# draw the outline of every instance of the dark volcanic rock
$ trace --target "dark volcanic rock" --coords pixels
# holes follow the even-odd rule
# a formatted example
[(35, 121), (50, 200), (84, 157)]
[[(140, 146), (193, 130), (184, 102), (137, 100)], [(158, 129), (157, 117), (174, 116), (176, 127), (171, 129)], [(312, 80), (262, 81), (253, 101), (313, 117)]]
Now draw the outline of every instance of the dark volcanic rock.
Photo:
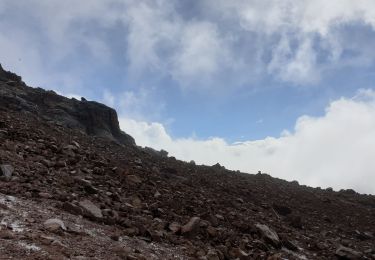
[(7, 71), (5, 71), (2, 67), (0, 63), (0, 81), (6, 81), (4, 82), (12, 81), (21, 83), (22, 82), (22, 78), (14, 73)]
[(6, 178), (6, 179), (10, 179), (13, 173), (14, 169), (11, 165), (6, 164), (2, 164), (1, 166), (0, 164), (0, 176), (2, 176)]
[(132, 137), (126, 134), (119, 128), (119, 124), (117, 114), (115, 110), (100, 103), (83, 99), (79, 101), (73, 98), (71, 99), (61, 96), (52, 91), (46, 91), (40, 88), (34, 88), (28, 87), (22, 82), (20, 77), (13, 73), (3, 70), (0, 64), (0, 102), (3, 108), (19, 111), (28, 112), (44, 117), (47, 120), (52, 121), (66, 127), (76, 129), (80, 129), (88, 134), (115, 140), (123, 144), (130, 145), (134, 145), (135, 141)]
[(336, 256), (340, 259), (362, 259), (363, 254), (354, 250), (355, 249), (347, 248), (349, 247), (340, 246), (336, 251)]
[(266, 242), (270, 243), (271, 244), (276, 247), (279, 247), (280, 245), (280, 240), (276, 232), (268, 227), (268, 226), (261, 224), (257, 224), (255, 225), (259, 232)]

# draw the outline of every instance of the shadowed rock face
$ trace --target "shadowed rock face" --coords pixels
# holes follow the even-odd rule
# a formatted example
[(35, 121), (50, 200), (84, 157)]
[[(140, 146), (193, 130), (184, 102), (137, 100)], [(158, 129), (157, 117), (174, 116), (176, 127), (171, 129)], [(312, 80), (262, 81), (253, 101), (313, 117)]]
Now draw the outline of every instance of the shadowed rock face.
[(63, 126), (74, 129), (79, 129), (90, 135), (105, 137), (126, 145), (135, 145), (134, 139), (119, 129), (119, 124), (117, 114), (115, 110), (100, 103), (83, 99), (79, 101), (73, 98), (71, 99), (61, 96), (52, 91), (46, 91), (40, 88), (33, 88), (26, 86), (21, 77), (11, 72), (6, 71), (0, 66), (0, 101), (2, 105), (2, 109), (6, 109), (36, 114), (47, 120)]

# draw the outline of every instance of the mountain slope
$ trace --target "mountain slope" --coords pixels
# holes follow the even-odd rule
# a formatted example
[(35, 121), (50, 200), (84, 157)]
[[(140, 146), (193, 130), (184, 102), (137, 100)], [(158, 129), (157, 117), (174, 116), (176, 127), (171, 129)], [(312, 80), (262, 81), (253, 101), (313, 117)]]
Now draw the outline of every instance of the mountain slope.
[[(93, 102), (70, 100), (47, 91), (29, 88), (14, 74), (0, 71), (0, 172), (0, 210), (1, 222), (0, 237), (1, 259), (268, 259), (375, 259), (375, 196), (361, 195), (351, 190), (337, 192), (308, 187), (274, 178), (266, 174), (251, 175), (227, 170), (219, 165), (208, 167), (182, 162), (159, 152), (135, 146), (131, 138), (122, 133), (119, 139), (117, 118), (114, 110)], [(107, 111), (87, 121), (75, 112), (80, 106)]]

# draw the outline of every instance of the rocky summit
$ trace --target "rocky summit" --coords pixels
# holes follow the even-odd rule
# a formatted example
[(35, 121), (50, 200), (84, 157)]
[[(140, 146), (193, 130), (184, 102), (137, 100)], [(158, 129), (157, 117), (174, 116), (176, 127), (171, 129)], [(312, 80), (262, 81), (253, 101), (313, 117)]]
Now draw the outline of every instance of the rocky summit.
[(213, 260), (236, 259), (375, 259), (375, 196), (363, 195), (351, 190), (334, 191), (330, 189), (313, 188), (274, 178), (266, 174), (249, 174), (227, 170), (218, 164), (213, 166), (198, 165), (177, 160), (165, 152), (136, 146), (133, 138), (120, 130), (116, 113), (113, 109), (93, 101), (70, 99), (61, 96), (52, 91), (28, 87), (19, 76), (0, 68), (0, 259), (202, 259)]

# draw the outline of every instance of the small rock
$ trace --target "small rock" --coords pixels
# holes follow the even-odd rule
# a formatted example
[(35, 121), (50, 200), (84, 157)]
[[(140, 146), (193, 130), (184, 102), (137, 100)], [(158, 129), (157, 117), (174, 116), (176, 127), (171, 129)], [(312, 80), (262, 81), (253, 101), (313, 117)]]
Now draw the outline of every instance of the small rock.
[(266, 242), (269, 243), (278, 248), (280, 245), (280, 240), (276, 232), (271, 229), (267, 226), (262, 224), (256, 224), (255, 226), (258, 230), (261, 235)]
[(171, 222), (173, 223), (170, 223), (168, 227), (169, 229), (170, 230), (174, 233), (176, 233), (180, 231), (181, 227), (181, 226), (180, 224), (176, 222)]
[(69, 202), (64, 202), (62, 205), (62, 209), (72, 214), (77, 215), (83, 215), (84, 213), (83, 209), (76, 205)]
[(138, 165), (142, 165), (142, 160), (138, 158), (137, 157), (134, 161), (135, 164)]
[(188, 223), (181, 227), (181, 233), (184, 234), (193, 232), (199, 225), (200, 219), (199, 217), (192, 217), (189, 221)]
[(127, 175), (126, 178), (127, 182), (129, 182), (131, 184), (141, 184), (142, 182), (141, 178), (136, 175)]
[(14, 239), (15, 237), (14, 233), (10, 232), (12, 231), (6, 230), (0, 230), (0, 238), (3, 239)]
[(224, 217), (222, 215), (218, 214), (216, 214), (215, 217), (219, 220), (223, 221), (224, 219)]
[(357, 230), (355, 232), (356, 237), (360, 240), (362, 241), (372, 239), (375, 237), (369, 232), (361, 232)]
[(282, 205), (281, 205), (274, 203), (273, 205), (273, 209), (279, 214), (283, 216), (284, 216), (288, 215), (292, 213), (292, 211), (289, 207)]
[(302, 220), (301, 216), (297, 215), (294, 215), (292, 214), (287, 216), (286, 221), (289, 222), (290, 225), (295, 228), (301, 229), (303, 227)]
[(229, 251), (229, 255), (234, 258), (236, 259), (245, 260), (250, 259), (249, 256), (249, 255), (239, 248), (231, 248)]
[(112, 249), (112, 250), (115, 254), (124, 259), (128, 259), (128, 257), (133, 251), (130, 247), (124, 246), (118, 246)]
[(217, 233), (217, 229), (211, 226), (210, 225), (207, 229), (207, 233), (212, 237), (216, 237), (218, 232)]
[(134, 208), (141, 208), (142, 206), (142, 201), (138, 196), (134, 196), (132, 197), (132, 201), (131, 203)]
[(154, 198), (159, 198), (161, 195), (162, 194), (158, 191), (156, 191), (154, 195)]
[(6, 179), (10, 179), (14, 171), (14, 170), (13, 166), (12, 166), (8, 164), (4, 164), (0, 165), (0, 171), (2, 177), (3, 175)]
[(340, 259), (360, 259), (362, 258), (363, 254), (350, 248), (342, 246), (341, 246), (336, 250), (335, 255)]
[(80, 146), (78, 142), (74, 141), (70, 142), (78, 148), (80, 148)]
[(49, 236), (41, 235), (39, 238), (42, 244), (44, 245), (48, 245), (52, 244), (53, 241), (54, 243), (55, 239), (56, 238)]
[(44, 226), (47, 230), (52, 232), (56, 232), (61, 230), (66, 231), (66, 227), (63, 221), (59, 219), (55, 218), (51, 218), (53, 219), (49, 219), (44, 222)]
[(53, 196), (51, 194), (44, 192), (40, 192), (38, 193), (39, 197), (46, 199), (51, 199)]
[(220, 260), (220, 259), (216, 251), (211, 249), (210, 249), (207, 254), (206, 256), (207, 260)]
[(88, 217), (101, 218), (103, 218), (102, 212), (101, 211), (99, 207), (98, 207), (93, 203), (89, 200), (85, 199), (85, 200), (79, 202), (79, 206), (84, 210), (84, 214)]

